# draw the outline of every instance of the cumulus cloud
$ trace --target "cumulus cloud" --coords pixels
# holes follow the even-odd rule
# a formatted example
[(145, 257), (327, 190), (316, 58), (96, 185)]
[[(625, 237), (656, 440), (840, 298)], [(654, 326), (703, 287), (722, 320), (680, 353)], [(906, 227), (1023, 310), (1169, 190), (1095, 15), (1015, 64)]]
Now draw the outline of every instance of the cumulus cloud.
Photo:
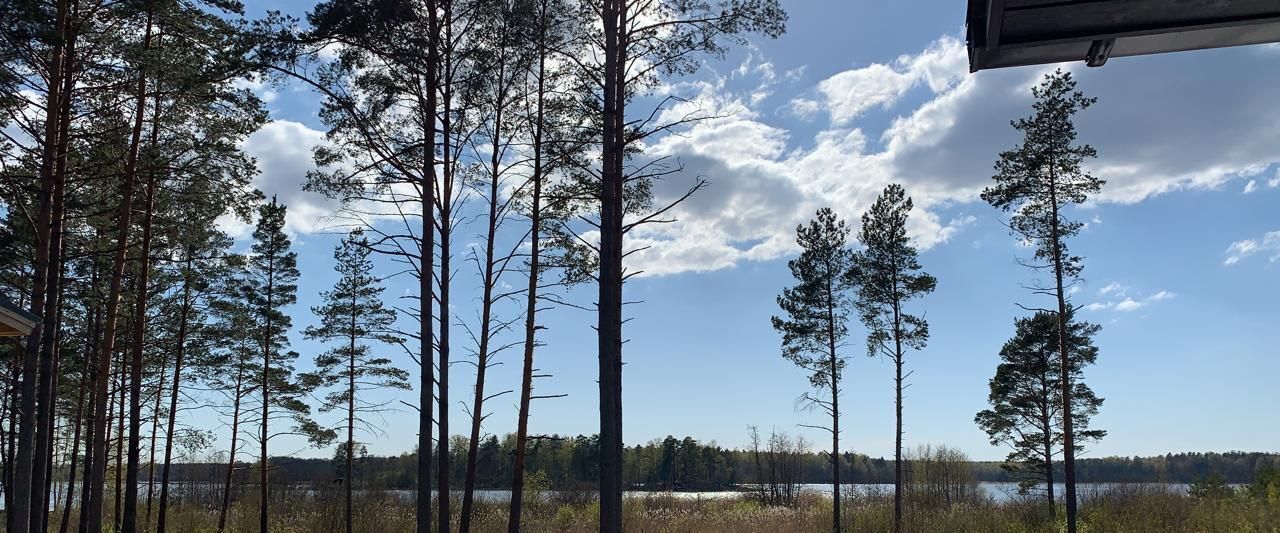
[[(1081, 90), (1100, 98), (1096, 105), (1078, 116), (1079, 139), (1098, 148), (1099, 158), (1086, 166), (1092, 173), (1108, 181), (1101, 200), (1131, 204), (1157, 194), (1179, 190), (1214, 188), (1232, 179), (1256, 176), (1275, 160), (1274, 146), (1280, 143), (1280, 111), (1265, 103), (1272, 98), (1266, 89), (1280, 82), (1280, 72), (1266, 67), (1267, 58), (1250, 49), (1225, 49), (1188, 54), (1126, 58), (1109, 69), (1085, 69), (1076, 64), (1062, 66), (1074, 72)], [(995, 155), (1019, 141), (1007, 121), (1027, 115), (1030, 103), (1029, 88), (1054, 67), (989, 71), (970, 76), (908, 114), (900, 116), (883, 137), (892, 149), (902, 150), (902, 173), (948, 185), (955, 195), (974, 191), (988, 180)]]
[[(302, 123), (284, 120), (276, 120), (267, 124), (247, 138), (243, 143), (242, 149), (256, 161), (259, 172), (251, 185), (262, 191), (268, 199), (274, 196), (282, 203), (288, 206), (286, 229), (291, 232), (304, 234), (327, 230), (334, 226), (332, 217), (338, 208), (338, 204), (320, 195), (302, 190), (308, 172), (315, 168), (312, 157), (312, 149), (326, 140), (324, 132), (312, 129)], [(252, 227), (224, 216), (219, 222), (229, 234), (239, 237), (252, 232)]]
[(1257, 190), (1258, 186), (1256, 180), (1249, 180), (1243, 190), (1243, 194), (1249, 194)]
[(1280, 231), (1273, 231), (1265, 234), (1259, 239), (1249, 239), (1233, 242), (1227, 249), (1224, 264), (1228, 266), (1233, 265), (1252, 255), (1259, 254), (1270, 255), (1269, 262), (1280, 261)]
[[(916, 54), (833, 74), (788, 101), (782, 112), (803, 117), (825, 112), (832, 120), (815, 131), (778, 127), (755, 109), (751, 90), (736, 93), (723, 83), (703, 83), (689, 105), (703, 107), (719, 118), (699, 123), (681, 134), (660, 139), (649, 147), (652, 154), (672, 157), (683, 164), (683, 181), (677, 175), (655, 189), (661, 199), (683, 194), (693, 175), (709, 180), (712, 186), (673, 212), (681, 221), (649, 229), (636, 238), (650, 248), (632, 258), (648, 273), (715, 270), (750, 260), (770, 259), (794, 253), (793, 230), (820, 206), (832, 206), (852, 223), (888, 182), (902, 182), (918, 206), (909, 232), (924, 249), (946, 242), (965, 226), (965, 218), (943, 220), (939, 213), (972, 202), (989, 182), (996, 155), (1021, 141), (1008, 122), (1029, 113), (1031, 87), (1055, 67), (1006, 69), (968, 75), (963, 42), (944, 36)], [(1255, 179), (1276, 160), (1274, 147), (1280, 144), (1280, 108), (1267, 103), (1274, 97), (1267, 88), (1280, 85), (1280, 70), (1267, 67), (1268, 56), (1249, 49), (1230, 49), (1125, 59), (1112, 68), (1086, 69), (1078, 65), (1063, 65), (1077, 76), (1080, 89), (1101, 99), (1078, 117), (1079, 140), (1096, 146), (1100, 157), (1088, 164), (1088, 171), (1108, 181), (1099, 202), (1131, 203), (1178, 190), (1216, 188), (1235, 179)], [(1114, 293), (1104, 307), (1134, 310), (1150, 302)], [(863, 124), (864, 114), (874, 107), (898, 112), (887, 124)], [(911, 90), (925, 95), (922, 104), (901, 107)], [(684, 263), (654, 265), (659, 259)], [(1280, 186), (1280, 174), (1267, 182)]]
[[(894, 177), (889, 160), (867, 148), (871, 142), (860, 128), (825, 129), (813, 136), (811, 149), (791, 149), (791, 132), (768, 124), (748, 105), (748, 97), (721, 93), (719, 84), (707, 84), (688, 104), (717, 117), (700, 123), (682, 134), (665, 137), (649, 148), (649, 156), (678, 160), (684, 177), (696, 176), (710, 181), (710, 186), (674, 210), (678, 222), (636, 230), (631, 246), (644, 249), (630, 257), (632, 266), (648, 275), (727, 268), (741, 261), (773, 259), (794, 252), (794, 227), (811, 217), (817, 208), (831, 205), (844, 218), (852, 223)], [(922, 198), (908, 230), (924, 249), (949, 240), (958, 231), (977, 220), (973, 215), (960, 215), (945, 221), (929, 209), (935, 202)], [(657, 197), (671, 199), (685, 192), (689, 179), (670, 178), (656, 185)], [(690, 114), (688, 109), (671, 110), (671, 118)]]
[(892, 65), (879, 63), (838, 73), (821, 81), (817, 86), (817, 91), (822, 95), (833, 125), (846, 125), (870, 109), (878, 106), (887, 108), (896, 102), (910, 89), (921, 83), (925, 84), (935, 93), (948, 89), (967, 72), (966, 55), (963, 45), (954, 37), (944, 37), (919, 54), (914, 56), (906, 55), (899, 57)]

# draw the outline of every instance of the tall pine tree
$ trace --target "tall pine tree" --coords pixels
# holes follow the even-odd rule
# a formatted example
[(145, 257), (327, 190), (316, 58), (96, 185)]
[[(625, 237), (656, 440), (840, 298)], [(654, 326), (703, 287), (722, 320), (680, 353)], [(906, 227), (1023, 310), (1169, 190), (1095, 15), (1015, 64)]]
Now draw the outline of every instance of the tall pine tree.
[[(742, 42), (750, 31), (777, 38), (785, 29), (786, 14), (777, 0), (722, 1), (648, 0), (588, 0), (580, 4), (599, 16), (601, 33), (589, 32), (586, 41), (594, 49), (584, 55), (575, 54), (572, 61), (585, 67), (587, 77), (596, 82), (593, 114), (599, 117), (600, 167), (589, 171), (598, 232), (598, 360), (601, 456), (600, 481), (600, 529), (602, 533), (622, 532), (623, 470), (623, 284), (629, 275), (624, 268), (626, 235), (633, 229), (663, 218), (672, 207), (699, 190), (704, 184), (700, 179), (685, 195), (655, 209), (648, 197), (652, 181), (668, 172), (648, 165), (628, 165), (629, 160), (652, 135), (671, 130), (676, 124), (656, 124), (650, 119), (635, 120), (627, 114), (628, 104), (658, 84), (659, 75), (691, 74), (702, 66), (698, 54), (723, 55), (726, 41)], [(657, 117), (662, 114), (655, 109), (641, 116)]]
[[(298, 272), (296, 252), (291, 251), (291, 241), (284, 231), (287, 207), (272, 197), (271, 202), (261, 205), (242, 289), (253, 320), (260, 348), (258, 393), (261, 400), (258, 439), (260, 448), (259, 467), (260, 496), (259, 527), (262, 532), (269, 531), (269, 507), (270, 499), (268, 443), (271, 437), (270, 426), (273, 417), (287, 416), (295, 422), (295, 431), (323, 441), (325, 436), (308, 417), (311, 408), (302, 400), (305, 390), (294, 378), (292, 363), (299, 355), (289, 349), (288, 333), (293, 323), (286, 309), (296, 302)], [(274, 416), (272, 407), (281, 409)]]
[(923, 317), (907, 313), (904, 307), (910, 301), (932, 292), (936, 286), (936, 279), (923, 271), (917, 256), (917, 251), (907, 236), (906, 223), (913, 204), (900, 185), (890, 184), (863, 217), (858, 239), (864, 248), (854, 256), (854, 270), (859, 284), (855, 303), (862, 321), (868, 330), (867, 347), (869, 356), (885, 356), (895, 364), (895, 404), (894, 533), (902, 532), (903, 484), (902, 439), (903, 433), (903, 390), (906, 376), (903, 371), (907, 349), (924, 349), (929, 335), (928, 324)]
[[(1033, 244), (1037, 263), (1031, 266), (1038, 271), (1049, 271), (1052, 277), (1051, 284), (1032, 287), (1034, 293), (1051, 295), (1055, 298), (1059, 332), (1066, 331), (1069, 310), (1067, 289), (1081, 273), (1083, 266), (1082, 258), (1070, 254), (1066, 241), (1080, 232), (1082, 224), (1065, 216), (1064, 209), (1071, 204), (1081, 204), (1100, 191), (1104, 183), (1081, 168), (1085, 160), (1096, 156), (1096, 150), (1090, 146), (1076, 144), (1075, 114), (1090, 107), (1096, 100), (1076, 91), (1076, 84), (1069, 73), (1059, 70), (1046, 76), (1041, 85), (1032, 89), (1034, 99), (1032, 116), (1012, 122), (1013, 127), (1024, 135), (1023, 143), (1001, 154), (995, 166), (994, 184), (983, 191), (982, 198), (996, 208), (1013, 212), (1009, 225), (1013, 235)], [(1063, 412), (1064, 477), (1068, 533), (1077, 533), (1077, 504), (1075, 481), (1075, 451), (1072, 412), (1068, 409)], [(1060, 389), (1062, 405), (1071, 405), (1072, 386), (1066, 335), (1059, 335), (1059, 364), (1063, 378)]]
[(832, 439), (830, 458), (833, 475), (833, 532), (841, 531), (839, 427), (839, 412), (840, 379), (847, 362), (839, 353), (848, 335), (848, 320), (855, 304), (850, 294), (855, 287), (854, 253), (849, 246), (850, 228), (829, 208), (820, 208), (810, 224), (797, 227), (797, 240), (802, 250), (799, 257), (788, 262), (788, 266), (797, 283), (794, 287), (786, 288), (776, 300), (787, 316), (772, 318), (773, 327), (783, 334), (782, 351), (785, 358), (810, 373), (810, 383), (819, 393), (828, 392), (829, 396), (805, 393), (803, 400), (812, 408), (820, 410), (831, 417), (831, 426), (819, 428), (829, 432)]

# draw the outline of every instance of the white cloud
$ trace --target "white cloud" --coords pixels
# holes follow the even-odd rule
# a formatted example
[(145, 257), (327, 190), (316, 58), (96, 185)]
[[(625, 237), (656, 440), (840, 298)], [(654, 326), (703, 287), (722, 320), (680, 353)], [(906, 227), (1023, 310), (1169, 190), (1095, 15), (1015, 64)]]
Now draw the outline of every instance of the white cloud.
[[(1126, 58), (1122, 69), (1086, 69), (1078, 64), (1062, 65), (1074, 73), (1081, 91), (1099, 97), (1098, 104), (1078, 115), (1079, 139), (1098, 149), (1099, 158), (1086, 164), (1089, 171), (1108, 181), (1100, 200), (1127, 204), (1177, 190), (1215, 188), (1235, 178), (1255, 176), (1277, 160), (1274, 147), (1280, 144), (1280, 108), (1267, 104), (1273, 97), (1264, 89), (1280, 84), (1280, 71), (1268, 67), (1264, 57), (1247, 51), (1226, 49), (1200, 53)], [(995, 155), (1019, 141), (1007, 121), (1028, 115), (1030, 100), (1028, 88), (1055, 66), (1038, 69), (1011, 69), (982, 72), (968, 77), (910, 113), (899, 117), (883, 137), (892, 149), (901, 149), (899, 172), (918, 178), (946, 182), (956, 194), (980, 189), (989, 179)]]
[(784, 112), (801, 119), (808, 120), (817, 115), (822, 109), (822, 104), (815, 100), (804, 98), (795, 98), (782, 108)]
[(758, 53), (753, 50), (733, 72), (734, 77), (741, 78), (752, 76), (759, 80), (758, 84), (755, 89), (751, 91), (749, 101), (751, 106), (756, 106), (772, 95), (777, 81), (777, 77), (772, 63), (757, 57)]
[[(302, 191), (308, 172), (315, 168), (312, 157), (312, 149), (326, 140), (324, 132), (312, 129), (299, 122), (276, 120), (268, 123), (248, 137), (243, 143), (244, 151), (255, 159), (260, 172), (251, 185), (262, 191), (269, 200), (273, 195), (288, 206), (286, 228), (293, 233), (311, 233), (333, 228), (333, 215), (337, 210), (338, 204), (318, 194)], [(252, 231), (252, 227), (237, 221), (225, 219), (219, 220), (225, 231), (234, 236), (242, 236)]]
[(1275, 188), (1280, 187), (1280, 169), (1278, 169), (1274, 177), (1273, 177), (1267, 181), (1267, 188)]
[(1147, 304), (1135, 300), (1131, 298), (1127, 298), (1114, 305), (1115, 310), (1123, 312), (1128, 312), (1136, 310), (1145, 306)]
[(273, 103), (278, 97), (278, 92), (272, 88), (261, 76), (252, 75), (248, 77), (243, 77), (232, 80), (231, 84), (233, 88), (249, 90), (259, 97), (264, 103)]
[(957, 39), (948, 36), (938, 40), (919, 55), (899, 57), (892, 66), (878, 63), (836, 74), (819, 83), (817, 89), (825, 99), (825, 104), (834, 125), (846, 125), (873, 107), (879, 106), (887, 108), (894, 103), (910, 89), (921, 83), (925, 84), (935, 93), (942, 92), (956, 83), (966, 72), (966, 55), (963, 47)]
[(892, 67), (881, 64), (874, 64), (863, 68), (843, 72), (819, 82), (818, 89), (824, 97), (833, 123), (837, 125), (845, 125), (868, 110), (876, 106), (888, 107), (913, 86), (915, 81), (909, 73), (896, 71)]
[[(696, 94), (680, 113), (696, 107), (720, 118), (702, 122), (679, 134), (658, 139), (648, 148), (651, 154), (681, 161), (683, 172), (654, 187), (659, 199), (681, 195), (695, 175), (712, 184), (673, 212), (679, 222), (648, 228), (634, 235), (636, 241), (653, 247), (632, 257), (634, 266), (652, 274), (723, 269), (746, 261), (778, 258), (794, 252), (794, 227), (828, 205), (852, 223), (888, 182), (902, 183), (917, 205), (909, 230), (923, 249), (949, 241), (966, 225), (966, 219), (942, 220), (941, 210), (974, 201), (988, 183), (997, 154), (1020, 141), (1008, 121), (1027, 115), (1031, 105), (1030, 88), (1054, 67), (995, 70), (968, 76), (963, 42), (945, 36), (915, 55), (833, 74), (791, 99), (780, 111), (803, 117), (826, 111), (832, 122), (816, 131), (790, 130), (772, 123), (755, 108), (752, 87), (734, 93), (722, 79), (684, 85)], [(1264, 88), (1280, 85), (1280, 70), (1266, 68), (1258, 54), (1224, 51), (1125, 59), (1124, 69), (1089, 69), (1069, 64), (1084, 92), (1101, 97), (1098, 104), (1079, 115), (1079, 140), (1096, 146), (1100, 156), (1087, 168), (1108, 183), (1098, 202), (1130, 203), (1177, 190), (1215, 188), (1234, 179), (1255, 177), (1277, 158), (1273, 147), (1280, 145), (1280, 108), (1266, 104), (1273, 96)], [(857, 120), (871, 107), (894, 109), (914, 86), (932, 90), (923, 104), (902, 110), (880, 130), (869, 129)], [(768, 77), (753, 67), (732, 75)], [(1110, 294), (1114, 308), (1128, 295)], [(1140, 89), (1154, 84), (1165, 88), (1155, 93)], [(653, 264), (658, 258), (683, 264)], [(1103, 222), (1094, 212), (1090, 224)]]
[(1227, 257), (1224, 261), (1224, 265), (1233, 265), (1250, 256), (1259, 253), (1271, 254), (1269, 261), (1273, 262), (1280, 261), (1280, 231), (1273, 231), (1265, 234), (1259, 239), (1249, 239), (1233, 242), (1228, 248), (1226, 252)]
[(1134, 297), (1128, 295), (1129, 288), (1118, 283), (1112, 282), (1098, 291), (1099, 295), (1105, 296), (1110, 295), (1117, 299), (1101, 302), (1095, 302), (1085, 305), (1084, 309), (1093, 312), (1112, 310), (1118, 312), (1131, 312), (1141, 309), (1157, 302), (1172, 300), (1177, 294), (1167, 290), (1161, 290), (1144, 297)]
[(1246, 184), (1243, 190), (1243, 194), (1249, 194), (1253, 192), (1258, 188), (1256, 180), (1250, 179)]
[(1098, 291), (1099, 295), (1106, 295), (1114, 293), (1122, 296), (1124, 296), (1128, 288), (1116, 282), (1111, 282)]

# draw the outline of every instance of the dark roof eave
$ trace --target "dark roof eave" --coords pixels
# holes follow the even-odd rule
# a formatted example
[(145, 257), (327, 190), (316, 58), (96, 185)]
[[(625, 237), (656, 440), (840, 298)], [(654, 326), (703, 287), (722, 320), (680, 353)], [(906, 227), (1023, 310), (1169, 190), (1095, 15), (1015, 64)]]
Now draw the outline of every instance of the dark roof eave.
[[(968, 0), (967, 37), (971, 71), (1014, 66), (1044, 64), (1085, 60), (1093, 43), (1115, 40), (1107, 57), (1120, 57), (1267, 43), (1280, 41), (1280, 4), (1269, 0), (1234, 0), (1222, 17), (1201, 7), (1177, 8), (1167, 0), (1115, 0), (1082, 4), (1039, 4), (1031, 0), (1008, 0), (1017, 7), (1006, 12), (1004, 0)], [(1146, 14), (1162, 6), (1167, 8), (1153, 15)], [(1179, 2), (1176, 6), (1187, 6), (1187, 2)]]

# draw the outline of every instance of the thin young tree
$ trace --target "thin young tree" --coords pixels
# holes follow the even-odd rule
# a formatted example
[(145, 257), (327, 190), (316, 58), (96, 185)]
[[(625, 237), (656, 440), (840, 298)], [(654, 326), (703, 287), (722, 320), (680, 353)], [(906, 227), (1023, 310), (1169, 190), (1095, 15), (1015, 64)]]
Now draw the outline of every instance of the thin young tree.
[(936, 279), (922, 270), (916, 249), (907, 234), (906, 226), (913, 203), (899, 184), (889, 184), (868, 211), (862, 215), (858, 239), (863, 248), (854, 255), (854, 271), (858, 285), (855, 303), (860, 319), (868, 331), (867, 342), (868, 355), (885, 357), (894, 363), (895, 378), (894, 532), (902, 532), (903, 492), (903, 392), (910, 373), (904, 374), (905, 355), (908, 349), (920, 350), (924, 348), (929, 336), (928, 324), (924, 317), (911, 314), (905, 309), (907, 303), (930, 293), (936, 288)]
[(524, 103), (513, 111), (522, 115), (524, 136), (529, 146), (528, 179), (522, 188), (523, 197), (518, 208), (529, 218), (527, 265), (528, 278), (525, 293), (523, 356), (509, 506), (508, 533), (519, 533), (522, 513), (529, 438), (529, 416), (533, 399), (558, 397), (562, 395), (534, 395), (534, 380), (547, 374), (535, 374), (535, 352), (538, 347), (539, 312), (546, 303), (543, 290), (571, 278), (567, 275), (559, 281), (547, 281), (546, 272), (565, 266), (554, 249), (556, 228), (564, 222), (565, 203), (552, 198), (552, 176), (574, 166), (588, 144), (574, 137), (574, 132), (582, 131), (574, 88), (581, 87), (583, 82), (571, 64), (556, 61), (555, 53), (569, 51), (586, 27), (580, 13), (570, 9), (572, 0), (525, 0), (516, 8), (526, 10), (525, 36), (533, 56), (523, 73)]
[[(1045, 76), (1044, 82), (1031, 90), (1035, 100), (1031, 116), (1012, 122), (1013, 128), (1025, 135), (1022, 144), (1002, 153), (995, 165), (994, 184), (983, 191), (982, 199), (1002, 211), (1013, 211), (1009, 225), (1012, 234), (1034, 246), (1034, 262), (1027, 264), (1036, 271), (1049, 271), (1052, 279), (1048, 285), (1036, 283), (1031, 287), (1032, 293), (1054, 297), (1059, 332), (1066, 332), (1070, 308), (1067, 291), (1082, 272), (1083, 260), (1068, 251), (1067, 241), (1079, 233), (1083, 223), (1070, 219), (1064, 212), (1068, 206), (1083, 203), (1100, 192), (1105, 182), (1082, 169), (1084, 160), (1096, 157), (1096, 149), (1086, 144), (1077, 144), (1073, 117), (1097, 101), (1076, 90), (1076, 83), (1069, 72), (1058, 70)], [(1068, 533), (1077, 532), (1077, 503), (1075, 469), (1075, 432), (1071, 409), (1063, 409), (1063, 457), (1067, 526)], [(1066, 334), (1059, 336), (1059, 364), (1063, 378), (1060, 385), (1062, 405), (1072, 405), (1072, 384)]]
[[(246, 399), (256, 390), (253, 378), (253, 363), (260, 350), (260, 341), (256, 338), (254, 318), (239, 286), (243, 281), (243, 272), (238, 272), (215, 288), (216, 299), (210, 303), (210, 315), (213, 320), (208, 329), (210, 335), (220, 339), (206, 357), (195, 360), (193, 365), (208, 387), (225, 395), (228, 411), (222, 415), (229, 419), (229, 446), (226, 471), (223, 478), (216, 530), (220, 533), (225, 530), (241, 437)], [(242, 267), (242, 258), (235, 256), (230, 259)]]
[[(165, 425), (165, 442), (160, 480), (160, 489), (156, 533), (164, 533), (167, 529), (172, 466), (180, 399), (189, 360), (201, 363), (199, 370), (210, 371), (207, 375), (217, 375), (222, 371), (211, 364), (209, 340), (219, 338), (234, 345), (237, 330), (230, 328), (220, 332), (211, 324), (206, 322), (206, 317), (213, 314), (219, 293), (230, 280), (234, 260), (229, 252), (233, 241), (215, 226), (207, 211), (204, 217), (197, 215), (192, 217), (195, 221), (205, 220), (206, 224), (192, 224), (184, 229), (177, 240), (174, 260), (180, 287), (176, 290), (177, 322), (173, 348), (174, 356)], [(233, 449), (236, 431), (232, 431)], [(232, 394), (238, 397), (232, 384)]]
[(785, 288), (776, 301), (786, 315), (772, 317), (773, 328), (782, 334), (782, 353), (785, 358), (810, 373), (809, 381), (818, 394), (806, 393), (800, 398), (808, 408), (819, 410), (831, 418), (830, 426), (809, 426), (829, 431), (832, 440), (829, 458), (832, 469), (833, 507), (833, 532), (842, 531), (839, 436), (839, 418), (840, 379), (848, 361), (840, 353), (848, 336), (848, 321), (854, 310), (853, 292), (856, 287), (854, 272), (855, 257), (849, 241), (851, 230), (829, 207), (817, 210), (815, 219), (797, 227), (797, 242), (801, 249), (800, 256), (788, 262), (788, 267), (798, 283), (793, 287)]
[[(975, 421), (988, 435), (993, 445), (1007, 446), (1011, 450), (1001, 467), (1019, 480), (1019, 493), (1027, 494), (1034, 490), (1043, 490), (1050, 516), (1056, 516), (1054, 462), (1064, 443), (1061, 391), (1062, 374), (1059, 364), (1059, 326), (1056, 313), (1041, 311), (1031, 317), (1015, 319), (1015, 334), (1002, 347), (1000, 353), (1001, 362), (989, 384), (990, 392), (988, 398), (991, 408), (977, 413)], [(1093, 341), (1101, 326), (1077, 320), (1068, 311), (1067, 345), (1073, 390), (1071, 399), (1075, 438), (1073, 443), (1077, 452), (1083, 451), (1083, 443), (1102, 439), (1107, 432), (1088, 427), (1103, 402), (1082, 380), (1083, 369), (1096, 361), (1098, 350)]]
[(519, 239), (509, 246), (498, 241), (509, 221), (519, 195), (511, 193), (515, 175), (524, 166), (515, 164), (521, 147), (516, 144), (520, 136), (518, 106), (523, 99), (523, 77), (533, 56), (523, 31), (530, 14), (520, 5), (500, 1), (479, 3), (472, 17), (478, 22), (472, 32), (474, 42), (470, 51), (474, 72), (484, 72), (483, 81), (472, 83), (463, 100), (477, 117), (477, 129), (468, 146), (476, 163), (471, 168), (471, 187), (479, 201), (484, 205), (482, 247), (471, 249), (470, 258), (481, 280), (479, 328), (466, 328), (475, 346), (475, 383), (470, 407), (470, 424), (459, 526), (459, 533), (470, 533), (478, 473), (482, 423), (487, 416), (484, 409), (487, 401), (512, 391), (486, 392), (486, 379), (497, 355), (516, 344), (500, 344), (498, 336), (516, 321), (499, 317), (497, 306), (516, 293), (503, 290), (503, 278), (514, 266)]
[(595, 112), (600, 119), (600, 167), (591, 180), (592, 203), (598, 210), (593, 224), (600, 234), (595, 252), (599, 259), (597, 312), (600, 424), (600, 528), (602, 533), (620, 533), (622, 526), (623, 461), (622, 403), (623, 283), (630, 274), (624, 272), (625, 237), (632, 229), (666, 216), (672, 207), (701, 188), (701, 181), (665, 207), (653, 209), (645, 193), (653, 179), (667, 173), (648, 165), (628, 169), (627, 161), (645, 140), (676, 126), (672, 124), (653, 124), (651, 119), (628, 120), (627, 103), (654, 87), (659, 75), (691, 74), (701, 66), (697, 58), (702, 54), (723, 55), (725, 39), (741, 41), (744, 33), (758, 32), (774, 38), (784, 32), (786, 15), (776, 0), (693, 2), (677, 0), (584, 0), (585, 6), (600, 17), (599, 31), (588, 36), (594, 52), (585, 57), (565, 56), (565, 60), (583, 65), (587, 78), (596, 82)]
[(332, 348), (315, 356), (315, 370), (301, 376), (315, 388), (336, 388), (324, 396), (318, 409), (321, 414), (338, 410), (345, 411), (345, 440), (341, 454), (344, 458), (345, 526), (347, 533), (353, 532), (353, 490), (356, 447), (355, 435), (357, 422), (366, 423), (365, 416), (385, 409), (385, 403), (373, 403), (361, 398), (368, 389), (409, 389), (408, 372), (394, 366), (390, 358), (372, 352), (368, 343), (373, 342), (388, 345), (398, 345), (403, 341), (392, 332), (396, 313), (383, 305), (382, 298), (383, 288), (373, 271), (368, 240), (360, 230), (354, 230), (342, 240), (334, 253), (335, 267), (340, 277), (331, 290), (322, 292), (323, 303), (311, 310), (319, 319), (319, 323), (304, 329), (304, 337), (334, 344)]

